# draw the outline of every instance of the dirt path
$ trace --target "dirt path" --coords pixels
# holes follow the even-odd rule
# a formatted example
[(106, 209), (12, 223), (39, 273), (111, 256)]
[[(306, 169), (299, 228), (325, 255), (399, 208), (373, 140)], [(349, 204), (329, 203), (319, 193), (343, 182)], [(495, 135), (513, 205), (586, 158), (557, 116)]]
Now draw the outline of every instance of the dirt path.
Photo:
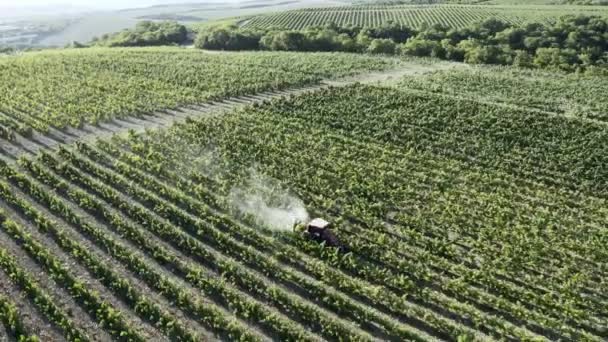
[(406, 76), (413, 76), (439, 70), (462, 66), (462, 64), (443, 62), (426, 62), (403, 62), (393, 69), (382, 71), (370, 72), (338, 79), (327, 79), (316, 84), (288, 89), (264, 92), (225, 99), (221, 101), (188, 106), (173, 110), (164, 110), (140, 117), (118, 118), (95, 126), (87, 125), (81, 128), (69, 128), (64, 130), (52, 129), (47, 135), (36, 132), (30, 137), (17, 135), (13, 141), (4, 140), (0, 138), (0, 160), (11, 163), (23, 156), (34, 155), (43, 150), (51, 150), (62, 144), (68, 144), (78, 141), (92, 141), (99, 138), (106, 138), (116, 134), (122, 134), (131, 130), (142, 132), (148, 129), (155, 129), (169, 127), (175, 123), (184, 121), (189, 118), (220, 114), (232, 111), (238, 108), (276, 98), (316, 91), (329, 87), (345, 87), (356, 83), (389, 85), (397, 83), (400, 79)]
[(421, 61), (423, 62), (402, 62), (397, 68), (388, 70), (361, 74), (336, 80), (328, 80), (321, 82), (324, 84), (334, 86), (347, 86), (354, 83), (368, 84), (373, 85), (373, 84), (390, 85), (394, 85), (407, 76), (412, 76), (421, 75), (436, 71), (467, 67), (468, 66), (462, 63), (446, 62), (443, 61), (439, 62)]

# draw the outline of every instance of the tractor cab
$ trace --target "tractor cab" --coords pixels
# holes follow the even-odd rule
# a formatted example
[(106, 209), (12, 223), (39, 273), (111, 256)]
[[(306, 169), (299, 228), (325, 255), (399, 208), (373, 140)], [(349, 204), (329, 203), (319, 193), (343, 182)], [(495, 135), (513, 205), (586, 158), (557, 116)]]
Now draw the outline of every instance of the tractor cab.
[(325, 243), (325, 246), (330, 247), (338, 248), (342, 252), (346, 252), (346, 248), (341, 242), (335, 235), (330, 228), (332, 227), (331, 223), (321, 218), (315, 218), (308, 223), (305, 227), (305, 234), (311, 239), (320, 243)]

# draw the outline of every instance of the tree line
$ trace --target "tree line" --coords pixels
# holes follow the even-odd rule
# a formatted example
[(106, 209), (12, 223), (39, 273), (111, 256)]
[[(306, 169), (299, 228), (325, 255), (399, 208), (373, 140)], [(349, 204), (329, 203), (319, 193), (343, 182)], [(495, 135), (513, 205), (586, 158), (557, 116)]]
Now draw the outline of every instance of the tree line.
[(223, 50), (319, 51), (335, 51), (417, 56), (427, 56), (475, 64), (490, 64), (513, 65), (525, 67), (554, 68), (571, 71), (605, 72), (608, 64), (608, 19), (596, 16), (562, 16), (554, 22), (538, 23), (514, 24), (493, 18), (459, 29), (450, 28), (441, 24), (425, 25), (417, 29), (393, 23), (388, 23), (380, 27), (340, 27), (334, 24), (300, 30), (288, 30), (279, 28), (261, 29), (245, 29), (234, 26), (207, 29), (199, 32), (195, 41), (195, 46), (202, 49)]
[(188, 40), (188, 31), (185, 26), (173, 21), (156, 22), (150, 21), (139, 21), (133, 29), (128, 29), (112, 34), (106, 34), (99, 38), (93, 38), (92, 45), (115, 47), (138, 46), (153, 46), (177, 44), (185, 44)]

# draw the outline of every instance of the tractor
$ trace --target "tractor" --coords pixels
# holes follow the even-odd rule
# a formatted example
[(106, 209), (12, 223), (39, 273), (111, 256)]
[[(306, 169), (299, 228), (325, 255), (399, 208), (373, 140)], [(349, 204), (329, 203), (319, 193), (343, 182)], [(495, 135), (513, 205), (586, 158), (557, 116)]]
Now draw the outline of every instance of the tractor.
[(294, 226), (294, 232), (302, 232), (304, 236), (319, 243), (324, 243), (324, 246), (328, 247), (337, 248), (340, 253), (347, 253), (347, 248), (336, 236), (331, 229), (331, 223), (321, 218), (315, 218), (306, 224), (296, 223)]

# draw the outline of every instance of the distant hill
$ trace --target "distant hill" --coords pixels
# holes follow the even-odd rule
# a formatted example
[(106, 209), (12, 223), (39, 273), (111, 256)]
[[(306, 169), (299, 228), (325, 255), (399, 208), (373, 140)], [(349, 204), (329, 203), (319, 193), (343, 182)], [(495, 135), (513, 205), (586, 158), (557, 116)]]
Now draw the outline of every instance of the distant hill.
[(137, 18), (137, 19), (148, 20), (159, 20), (186, 21), (200, 21), (205, 19), (196, 16), (192, 16), (175, 14), (165, 13), (167, 14), (160, 14), (146, 15), (138, 17)]
[(38, 17), (41, 17), (74, 15), (94, 11), (92, 7), (68, 5), (61, 5), (29, 6), (16, 6), (12, 4), (4, 4), (0, 3), (0, 20), (10, 21), (32, 19), (41, 19)]
[(334, 1), (308, 0), (261, 0), (245, 1), (237, 3), (233, 2), (224, 2), (220, 5), (216, 2), (190, 2), (165, 0), (164, 3), (151, 6), (111, 11), (105, 11), (85, 14), (79, 20), (68, 26), (62, 31), (47, 37), (39, 43), (43, 46), (63, 46), (73, 41), (87, 42), (96, 37), (134, 27), (140, 20), (173, 20), (185, 24), (190, 24), (194, 21), (204, 22), (210, 20), (217, 20), (222, 18), (276, 12), (308, 7), (322, 7), (344, 5), (344, 2)]

